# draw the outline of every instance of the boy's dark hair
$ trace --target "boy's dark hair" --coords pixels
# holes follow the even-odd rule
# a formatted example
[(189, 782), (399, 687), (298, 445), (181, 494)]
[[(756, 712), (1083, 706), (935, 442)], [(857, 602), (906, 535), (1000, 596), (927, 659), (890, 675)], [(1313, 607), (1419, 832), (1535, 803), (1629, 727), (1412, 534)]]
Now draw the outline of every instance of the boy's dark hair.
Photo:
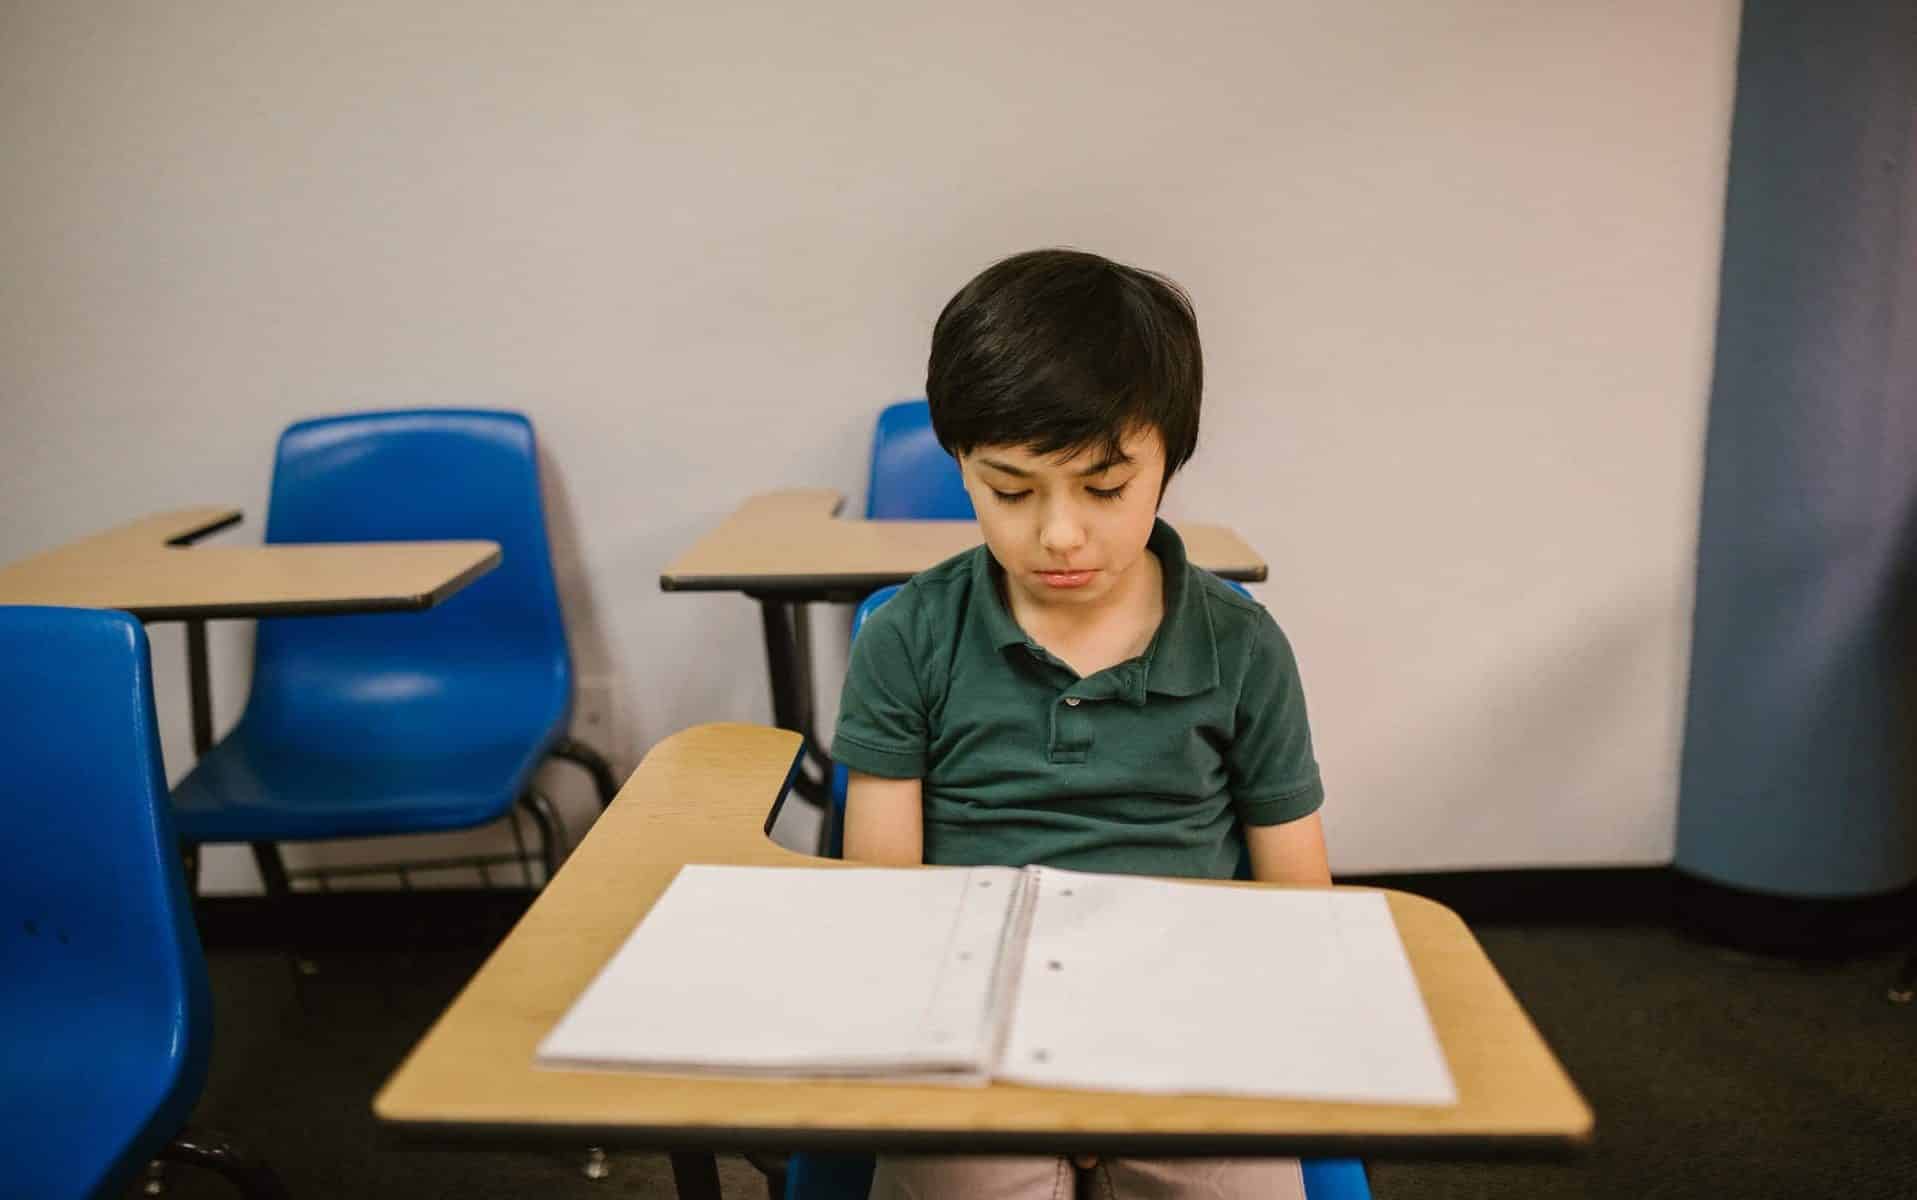
[(1156, 428), (1165, 443), (1165, 482), (1190, 458), (1197, 442), (1202, 386), (1202, 357), (1194, 310), (1185, 291), (1165, 277), (1075, 250), (1049, 249), (1018, 254), (992, 265), (964, 286), (944, 307), (934, 328), (926, 389), (933, 427), (942, 446), (956, 457), (989, 445), (1017, 446), (1045, 455), (1092, 449), (1117, 458), (1122, 436), (1138, 427)]

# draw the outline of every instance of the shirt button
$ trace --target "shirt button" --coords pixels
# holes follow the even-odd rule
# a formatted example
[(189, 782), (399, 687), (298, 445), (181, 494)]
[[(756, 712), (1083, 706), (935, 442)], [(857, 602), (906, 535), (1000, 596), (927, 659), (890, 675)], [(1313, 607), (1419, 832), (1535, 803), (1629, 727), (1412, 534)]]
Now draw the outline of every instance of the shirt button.
[(1077, 707), (1081, 702), (1079, 697), (1069, 697), (1065, 699), (1066, 706)]

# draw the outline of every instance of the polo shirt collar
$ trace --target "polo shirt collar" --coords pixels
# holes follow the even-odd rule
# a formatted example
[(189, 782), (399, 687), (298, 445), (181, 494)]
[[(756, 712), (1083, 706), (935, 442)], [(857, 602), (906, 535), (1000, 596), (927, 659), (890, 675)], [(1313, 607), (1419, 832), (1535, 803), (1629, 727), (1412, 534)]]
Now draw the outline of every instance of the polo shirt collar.
[(1148, 546), (1160, 559), (1165, 580), (1164, 614), (1159, 629), (1144, 654), (1147, 666), (1146, 690), (1164, 695), (1185, 696), (1199, 694), (1219, 685), (1218, 651), (1209, 608), (1203, 600), (1203, 585), (1189, 565), (1182, 538), (1162, 518), (1155, 522)]
[(972, 564), (972, 589), (975, 603), (994, 648), (1002, 651), (1006, 646), (1035, 644), (1010, 614), (999, 590), (999, 578), (1004, 572), (986, 545), (980, 545), (974, 553)]
[[(1159, 628), (1141, 658), (1143, 686), (1126, 688), (1126, 699), (1141, 705), (1146, 692), (1185, 697), (1205, 692), (1219, 683), (1218, 649), (1209, 610), (1204, 601), (1202, 584), (1194, 580), (1182, 539), (1166, 521), (1156, 518), (1147, 545), (1160, 561), (1165, 586), (1164, 611)], [(972, 565), (972, 586), (986, 631), (995, 650), (1014, 645), (1037, 646), (1011, 616), (1000, 594), (997, 577), (1002, 571), (986, 546), (979, 547)]]

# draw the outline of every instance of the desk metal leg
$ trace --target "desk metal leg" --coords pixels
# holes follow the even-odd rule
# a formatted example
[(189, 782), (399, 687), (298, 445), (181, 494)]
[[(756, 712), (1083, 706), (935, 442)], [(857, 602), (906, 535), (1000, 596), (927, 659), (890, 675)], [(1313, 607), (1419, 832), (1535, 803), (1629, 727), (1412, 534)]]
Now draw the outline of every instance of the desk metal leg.
[(190, 698), (193, 742), (196, 758), (203, 757), (213, 745), (208, 655), (204, 620), (194, 619), (186, 622)]
[[(213, 746), (209, 660), (205, 620), (191, 619), (185, 622), (186, 629), (193, 744), (196, 758), (203, 758)], [(256, 842), (250, 844), (268, 896), (278, 899), (291, 893), (288, 879), (276, 842)], [(198, 860), (197, 849), (192, 860), (196, 885)]]
[(669, 1155), (677, 1195), (683, 1200), (722, 1200), (715, 1158), (710, 1152), (673, 1152)]
[[(204, 757), (213, 746), (209, 659), (204, 619), (188, 619), (186, 625), (192, 735), (196, 759)], [(265, 841), (249, 843), (266, 892), (289, 922), (292, 918), (290, 883), (276, 842)], [(296, 974), (314, 974), (317, 968), (297, 950), (299, 940), (295, 934), (291, 954)], [(187, 862), (191, 894), (197, 894), (199, 859), (198, 846), (188, 852)]]
[(276, 844), (272, 842), (252, 842), (250, 846), (266, 893), (276, 901), (291, 894), (290, 883)]
[(802, 798), (818, 807), (825, 818), (821, 825), (821, 850), (825, 846), (831, 817), (830, 794), (831, 763), (819, 746), (814, 724), (813, 679), (809, 633), (809, 611), (805, 603), (755, 596), (760, 604), (776, 726), (800, 733), (804, 740), (803, 757), (817, 771), (816, 776), (802, 768), (794, 777), (793, 788)]
[[(186, 621), (189, 694), (193, 745), (196, 759), (204, 756), (212, 746), (212, 730), (210, 688), (205, 622), (196, 619)], [(198, 896), (200, 849), (197, 845), (183, 846), (182, 855), (188, 896)]]

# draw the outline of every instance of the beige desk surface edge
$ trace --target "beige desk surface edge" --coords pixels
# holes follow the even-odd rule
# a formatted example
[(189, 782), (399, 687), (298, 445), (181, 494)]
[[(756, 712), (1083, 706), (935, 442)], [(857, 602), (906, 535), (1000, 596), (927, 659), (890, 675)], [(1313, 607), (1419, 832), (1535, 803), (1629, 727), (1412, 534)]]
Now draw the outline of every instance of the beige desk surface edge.
[(558, 1071), (535, 1066), (533, 1050), (685, 863), (766, 864), (831, 869), (841, 864), (787, 852), (759, 832), (799, 748), (798, 735), (765, 727), (721, 724), (689, 728), (657, 744), (552, 883), (386, 1083), (373, 1104), (378, 1117), (391, 1126), (536, 1131), (547, 1126), (685, 1130), (693, 1143), (699, 1130), (1015, 1133), (1114, 1135), (1316, 1135), (1414, 1140), (1441, 1154), (1444, 1142), (1502, 1138), (1577, 1146), (1592, 1134), (1591, 1112), (1461, 920), (1440, 905), (1406, 893), (1386, 892), (1459, 1090), (1460, 1103), (1449, 1108), (1074, 1092), (1001, 1085), (979, 1088), (872, 1083), (679, 1078), (623, 1072)]
[(0, 603), (120, 609), (143, 615), (192, 614), (202, 610), (426, 607), (448, 590), (498, 565), (502, 551), (491, 540), (206, 546), (180, 544), (237, 520), (237, 509), (204, 507), (158, 513), (66, 544), (0, 568)]
[[(890, 520), (875, 521), (835, 519), (844, 498), (833, 489), (791, 489), (754, 495), (671, 562), (660, 576), (663, 588), (693, 590), (746, 580), (886, 576), (904, 578), (981, 542), (975, 521)], [(1239, 537), (1225, 528), (1199, 523), (1177, 525), (1191, 562), (1229, 577), (1256, 581), (1265, 578), (1266, 562)]]

